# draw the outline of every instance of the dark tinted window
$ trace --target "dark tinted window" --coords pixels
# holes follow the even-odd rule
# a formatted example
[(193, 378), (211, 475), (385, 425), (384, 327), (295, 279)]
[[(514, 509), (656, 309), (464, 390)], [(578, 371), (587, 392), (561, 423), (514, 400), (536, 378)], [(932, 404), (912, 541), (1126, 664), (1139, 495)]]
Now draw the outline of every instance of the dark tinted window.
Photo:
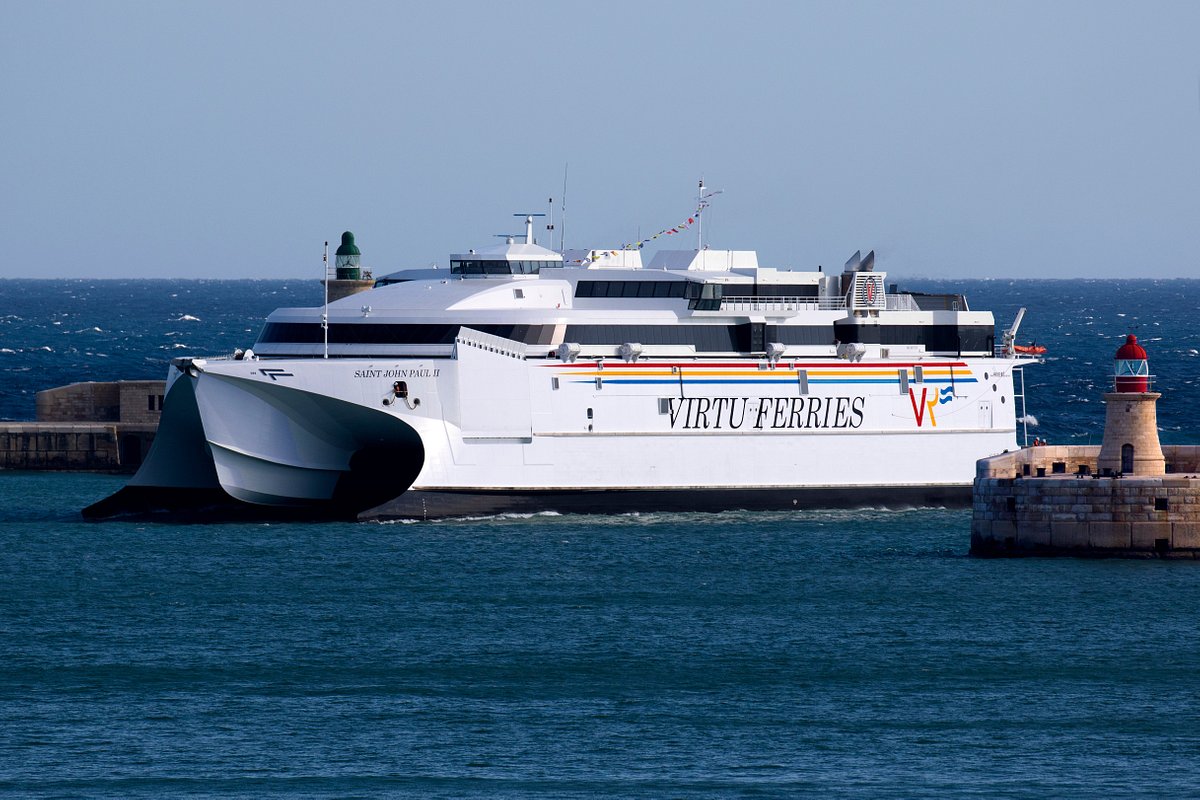
[[(331, 324), (329, 330), (329, 343), (334, 344), (452, 344), (460, 328), (457, 324), (365, 324)], [(259, 343), (321, 344), (324, 340), (323, 332), (319, 323), (268, 323), (259, 338)], [(548, 344), (552, 339), (553, 325), (505, 325), (481, 324), (469, 326), (475, 330), (530, 344)]]
[[(577, 343), (616, 346), (626, 342), (637, 342), (648, 345), (691, 345), (701, 352), (746, 352), (751, 345), (748, 326), (728, 325), (567, 325), (564, 341)], [(391, 344), (400, 345), (423, 344), (448, 345), (453, 343), (460, 326), (453, 324), (417, 325), (365, 323), (361, 324), (334, 324), (330, 326), (330, 344)], [(321, 344), (324, 340), (320, 323), (268, 323), (259, 338), (259, 343)], [(830, 326), (803, 326), (781, 325), (767, 326), (763, 333), (767, 342), (778, 341), (787, 344), (830, 344), (835, 336)], [(477, 330), (527, 344), (549, 345), (553, 337), (554, 325), (513, 325), (479, 324), (468, 326)]]
[(905, 344), (924, 345), (927, 350), (939, 352), (991, 351), (994, 341), (994, 330), (989, 326), (966, 326), (944, 325), (921, 326), (913, 325), (878, 325), (862, 326), (846, 324), (835, 324), (835, 336), (840, 341), (887, 345)]
[(576, 287), (575, 297), (586, 297), (664, 298), (668, 297), (677, 298), (687, 296), (688, 286), (695, 285), (698, 298), (701, 284), (687, 281), (646, 281), (579, 281)]

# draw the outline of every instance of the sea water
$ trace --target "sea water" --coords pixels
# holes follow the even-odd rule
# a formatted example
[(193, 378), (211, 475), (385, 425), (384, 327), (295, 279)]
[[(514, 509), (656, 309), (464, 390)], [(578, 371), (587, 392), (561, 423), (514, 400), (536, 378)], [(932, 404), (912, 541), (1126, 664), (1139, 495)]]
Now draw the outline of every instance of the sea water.
[[(0, 791), (14, 796), (593, 797), (1067, 797), (1200, 796), (1200, 565), (1188, 562), (968, 558), (969, 512), (954, 510), (500, 517), (414, 524), (173, 524), (127, 521), (84, 523), (77, 510), (118, 488), (123, 477), (85, 474), (0, 473)], [(313, 304), (314, 287), (298, 282), (0, 282), (1, 416), (32, 417), (32, 392), (72, 380), (156, 377), (174, 352), (221, 352), (249, 344), (270, 307)], [(1050, 348), (1048, 363), (1028, 369), (1028, 411), (1044, 439), (1083, 443), (1103, 429), (1102, 392), (1113, 351), (1134, 323), (1151, 354), (1166, 442), (1195, 442), (1197, 336), (1181, 308), (1197, 282), (987, 282), (964, 283), (972, 306), (995, 309), (1001, 323), (1027, 304), (1026, 336)], [(123, 318), (110, 314), (121, 295), (137, 310)]]

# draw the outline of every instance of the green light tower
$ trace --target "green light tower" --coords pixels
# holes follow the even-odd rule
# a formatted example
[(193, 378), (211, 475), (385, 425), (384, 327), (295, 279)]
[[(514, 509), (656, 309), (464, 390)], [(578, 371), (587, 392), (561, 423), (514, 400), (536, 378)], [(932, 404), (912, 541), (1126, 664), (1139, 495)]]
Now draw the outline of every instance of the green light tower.
[(361, 252), (355, 243), (354, 234), (349, 231), (342, 233), (341, 242), (335, 254), (336, 279), (341, 280), (361, 280)]

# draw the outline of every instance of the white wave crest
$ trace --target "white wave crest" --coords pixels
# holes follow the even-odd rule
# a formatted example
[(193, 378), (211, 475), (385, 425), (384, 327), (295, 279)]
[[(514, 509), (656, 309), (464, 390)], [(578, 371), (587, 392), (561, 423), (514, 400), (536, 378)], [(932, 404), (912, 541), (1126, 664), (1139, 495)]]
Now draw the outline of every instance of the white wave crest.
[(1017, 421), (1022, 422), (1032, 427), (1039, 427), (1039, 420), (1033, 414), (1027, 414), (1018, 418)]
[(526, 520), (541, 517), (554, 517), (563, 516), (560, 512), (549, 510), (535, 512), (510, 512), (491, 515), (468, 516), (453, 518), (447, 518), (447, 521), (455, 520), (472, 522), (476, 521), (499, 520)]

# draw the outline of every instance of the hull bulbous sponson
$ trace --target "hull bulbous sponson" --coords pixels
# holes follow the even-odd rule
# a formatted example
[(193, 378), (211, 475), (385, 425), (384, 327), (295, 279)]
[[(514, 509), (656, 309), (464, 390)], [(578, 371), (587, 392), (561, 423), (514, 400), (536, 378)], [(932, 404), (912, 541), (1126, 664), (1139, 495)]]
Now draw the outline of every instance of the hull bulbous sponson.
[(162, 423), (148, 459), (126, 488), (85, 510), (88, 517), (161, 511), (192, 516), (431, 518), (492, 513), (761, 510), (878, 506), (966, 505), (977, 459), (1016, 448), (1016, 375), (1028, 359), (996, 345), (992, 314), (970, 310), (963, 296), (898, 293), (874, 267), (873, 256), (852, 258), (841, 275), (760, 268), (752, 251), (662, 251), (644, 268), (638, 250), (554, 252), (528, 240), (451, 258), (451, 270), (414, 270), (387, 276), (372, 290), (329, 304), (326, 331), (320, 306), (272, 312), (251, 354), (226, 359), (178, 359), (171, 364)]

